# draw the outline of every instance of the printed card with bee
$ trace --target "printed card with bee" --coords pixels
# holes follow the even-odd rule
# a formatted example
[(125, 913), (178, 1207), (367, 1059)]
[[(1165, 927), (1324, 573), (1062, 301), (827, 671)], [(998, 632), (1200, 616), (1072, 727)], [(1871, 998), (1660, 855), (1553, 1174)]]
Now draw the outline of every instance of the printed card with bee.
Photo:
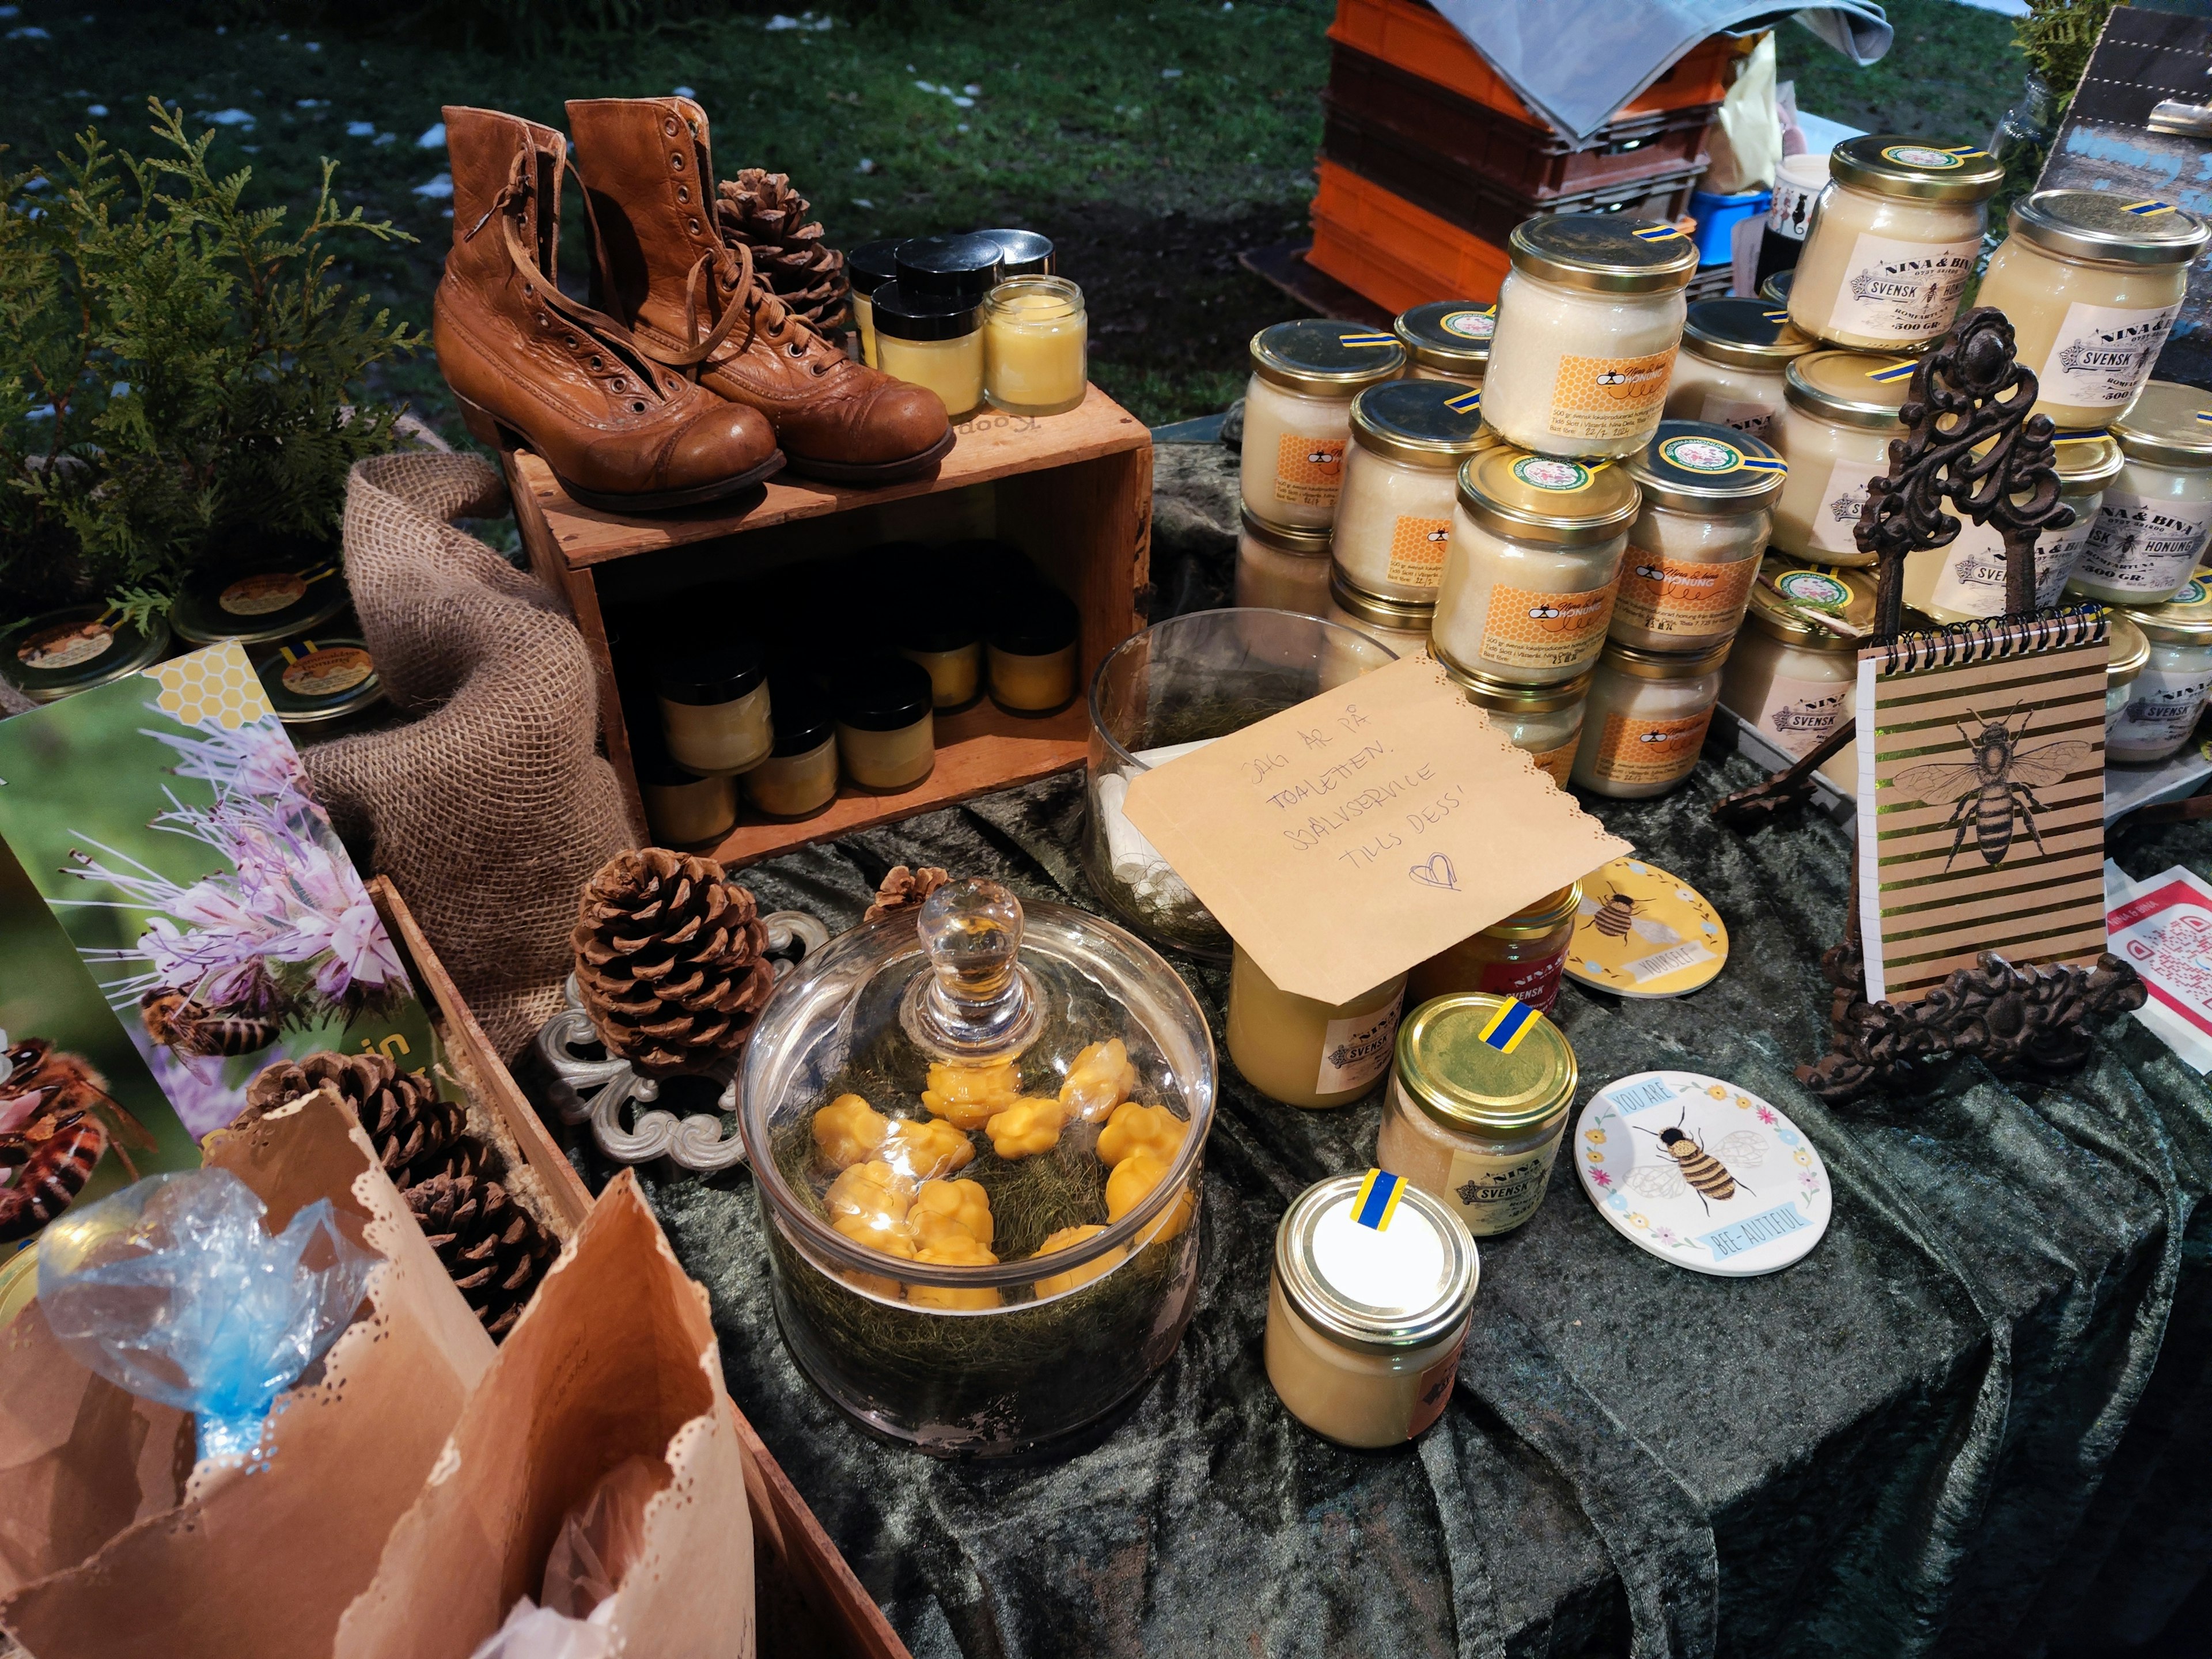
[(1820, 1153), (1797, 1127), (1771, 1103), (1721, 1079), (1691, 1073), (1647, 1072), (1609, 1083), (1586, 1106), (1574, 1135), (1575, 1160), (1584, 1190), (1610, 1224), (1638, 1246), (1680, 1267), (1717, 1276), (1751, 1276), (1787, 1267), (1808, 1254), (1826, 1231), (1833, 1200)]
[(1679, 878), (1640, 860), (1625, 857), (1613, 860), (1582, 880), (1582, 898), (1564, 972), (1584, 985), (1630, 998), (1661, 998), (1685, 994), (1710, 982), (1723, 969), (1729, 946), (1726, 927), (1707, 899)]

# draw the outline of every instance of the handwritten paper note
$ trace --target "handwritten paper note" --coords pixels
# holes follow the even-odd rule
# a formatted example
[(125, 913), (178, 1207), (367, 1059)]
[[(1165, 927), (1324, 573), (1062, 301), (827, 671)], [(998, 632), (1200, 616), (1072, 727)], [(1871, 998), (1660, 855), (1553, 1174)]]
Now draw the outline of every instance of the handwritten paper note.
[(1631, 850), (1559, 789), (1424, 656), (1401, 659), (1137, 777), (1128, 787), (1126, 814), (1272, 980), (1286, 990), (1332, 1003), (1345, 1002)]

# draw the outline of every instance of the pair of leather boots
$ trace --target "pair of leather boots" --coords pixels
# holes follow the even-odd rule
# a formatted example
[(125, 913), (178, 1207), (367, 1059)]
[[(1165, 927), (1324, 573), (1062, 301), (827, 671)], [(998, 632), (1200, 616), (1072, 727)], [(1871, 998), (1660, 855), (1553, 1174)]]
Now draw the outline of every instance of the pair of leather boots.
[(757, 485), (782, 468), (831, 482), (869, 486), (927, 472), (953, 444), (945, 410), (937, 395), (854, 362), (782, 304), (754, 273), (749, 248), (719, 228), (706, 114), (688, 98), (576, 100), (567, 105), (592, 241), (592, 307), (565, 296), (555, 279), (562, 186), (570, 160), (561, 132), (502, 112), (451, 106), (443, 110), (454, 191), (454, 238), (434, 303), (434, 339), (441, 367), (473, 435), (503, 450), (526, 445), (544, 459), (573, 499), (605, 511), (655, 511), (716, 501)]

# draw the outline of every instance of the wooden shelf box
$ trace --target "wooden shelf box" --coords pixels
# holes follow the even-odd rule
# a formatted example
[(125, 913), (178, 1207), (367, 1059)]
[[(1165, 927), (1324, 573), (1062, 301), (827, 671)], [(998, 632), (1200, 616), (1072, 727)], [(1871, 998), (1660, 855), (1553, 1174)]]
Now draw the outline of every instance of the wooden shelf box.
[[(609, 614), (647, 608), (705, 585), (744, 582), (799, 561), (837, 557), (884, 541), (993, 536), (1017, 545), (1077, 604), (1081, 617), (1079, 695), (1066, 709), (1042, 720), (1008, 715), (986, 698), (937, 722), (937, 758), (932, 775), (908, 791), (878, 795), (844, 786), (826, 811), (795, 823), (745, 816), (711, 854), (732, 866), (1082, 765), (1088, 748), (1088, 679), (1107, 652), (1143, 624), (1148, 605), (1152, 457), (1148, 429), (1094, 386), (1081, 406), (1057, 416), (1020, 418), (988, 410), (957, 428), (957, 444), (933, 476), (874, 490), (854, 489), (781, 475), (756, 499), (650, 517), (621, 518), (570, 501), (542, 461), (526, 451), (506, 458), (521, 537), (536, 574), (568, 600), (599, 672), (599, 713), (605, 746), (640, 823), (644, 821), (624, 698), (639, 718), (653, 706), (629, 650), (610, 638)], [(896, 604), (895, 595), (854, 594), (854, 605)]]

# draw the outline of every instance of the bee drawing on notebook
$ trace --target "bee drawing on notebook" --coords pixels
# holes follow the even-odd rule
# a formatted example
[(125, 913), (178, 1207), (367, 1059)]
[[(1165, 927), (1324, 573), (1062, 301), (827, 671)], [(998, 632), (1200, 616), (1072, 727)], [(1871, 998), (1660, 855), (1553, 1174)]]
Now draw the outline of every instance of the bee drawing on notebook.
[(1581, 901), (1577, 909), (1585, 924), (1604, 937), (1625, 941), (1632, 931), (1637, 937), (1654, 945), (1663, 945), (1681, 942), (1681, 935), (1665, 923), (1638, 914), (1644, 903), (1613, 887), (1602, 902), (1586, 896)]
[[(2018, 825), (2024, 824), (2039, 854), (2045, 851), (2035, 816), (2046, 809), (2033, 790), (2054, 787), (2092, 763), (2095, 753), (2088, 742), (2068, 738), (2029, 748), (2021, 747), (2033, 713), (2017, 704), (2012, 713), (1992, 721), (1971, 710), (1978, 734), (1954, 721), (1970, 759), (1929, 763), (1904, 769), (1894, 781), (1900, 794), (1929, 805), (1954, 805), (1942, 827), (1956, 832), (1943, 868), (1948, 872), (1972, 832), (1978, 852), (1989, 866), (2001, 864), (2012, 845)], [(2017, 729), (2010, 724), (2014, 714), (2021, 715)]]
[(1756, 1190), (1739, 1177), (1737, 1170), (1759, 1168), (1765, 1160), (1765, 1145), (1758, 1134), (1749, 1130), (1733, 1131), (1721, 1138), (1715, 1151), (1708, 1152), (1693, 1133), (1686, 1129), (1679, 1123), (1656, 1131), (1638, 1129), (1655, 1137), (1669, 1162), (1635, 1166), (1626, 1178), (1626, 1184), (1643, 1196), (1656, 1200), (1675, 1198), (1686, 1188), (1693, 1191), (1709, 1215), (1713, 1203), (1728, 1202), (1740, 1188), (1749, 1194)]

